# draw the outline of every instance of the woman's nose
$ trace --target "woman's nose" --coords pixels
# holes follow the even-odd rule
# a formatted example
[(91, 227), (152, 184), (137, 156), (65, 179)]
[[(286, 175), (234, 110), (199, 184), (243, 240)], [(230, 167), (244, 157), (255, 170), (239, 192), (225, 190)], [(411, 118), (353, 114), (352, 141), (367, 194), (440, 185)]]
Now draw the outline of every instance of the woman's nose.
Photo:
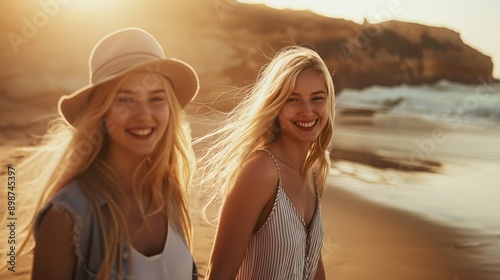
[(149, 106), (148, 102), (144, 101), (141, 101), (136, 103), (135, 113), (134, 116), (136, 120), (149, 120), (151, 117), (151, 109)]
[(302, 109), (301, 111), (302, 115), (307, 116), (309, 116), (313, 114), (313, 110), (311, 105), (310, 102), (304, 102), (301, 109)]

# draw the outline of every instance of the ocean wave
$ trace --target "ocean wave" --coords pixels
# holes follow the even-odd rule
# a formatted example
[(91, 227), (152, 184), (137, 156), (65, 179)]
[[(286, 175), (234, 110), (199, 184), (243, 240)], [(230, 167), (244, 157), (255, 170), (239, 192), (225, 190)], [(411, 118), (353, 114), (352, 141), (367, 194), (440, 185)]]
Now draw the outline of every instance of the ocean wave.
[(391, 114), (408, 115), (438, 122), (451, 123), (459, 122), (463, 124), (490, 127), (500, 127), (500, 83), (483, 85), (465, 85), (443, 81), (433, 85), (409, 86), (405, 85), (393, 87), (374, 86), (361, 90), (345, 90), (338, 98), (337, 106), (341, 110), (348, 108), (362, 108)]

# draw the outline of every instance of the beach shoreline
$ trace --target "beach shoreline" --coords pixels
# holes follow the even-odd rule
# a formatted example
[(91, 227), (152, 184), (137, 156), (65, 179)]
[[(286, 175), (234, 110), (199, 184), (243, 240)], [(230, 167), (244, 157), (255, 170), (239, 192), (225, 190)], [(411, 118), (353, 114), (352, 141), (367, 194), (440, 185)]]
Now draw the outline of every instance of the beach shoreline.
[[(443, 279), (498, 279), (499, 271), (490, 270), (480, 262), (482, 252), (477, 248), (467, 248), (459, 249), (457, 245), (467, 241), (470, 233), (465, 230), (450, 227), (427, 220), (415, 214), (370, 201), (335, 185), (330, 182), (331, 186), (324, 192), (322, 207), (323, 212), (331, 215), (324, 215), (325, 237), (323, 251), (327, 275), (335, 279)], [(332, 255), (329, 259), (324, 256)]]

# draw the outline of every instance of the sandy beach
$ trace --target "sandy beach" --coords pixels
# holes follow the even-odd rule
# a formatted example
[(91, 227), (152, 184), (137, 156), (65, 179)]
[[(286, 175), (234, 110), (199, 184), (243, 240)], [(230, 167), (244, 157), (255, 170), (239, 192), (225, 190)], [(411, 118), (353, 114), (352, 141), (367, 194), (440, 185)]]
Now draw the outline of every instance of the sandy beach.
[[(465, 230), (448, 227), (427, 220), (417, 215), (369, 201), (340, 187), (335, 174), (331, 174), (328, 185), (322, 199), (322, 212), (325, 231), (324, 245), (322, 253), (328, 279), (354, 279), (359, 280), (368, 279), (372, 280), (383, 279), (427, 279), (458, 280), (471, 279), (489, 280), (499, 279), (498, 267), (484, 265), (482, 252), (474, 247), (463, 247), (459, 245), (467, 241), (471, 233)], [(206, 223), (200, 216), (200, 205), (196, 205), (193, 200), (191, 211), (194, 234), (193, 255), (203, 276), (206, 269), (216, 228)], [(13, 132), (2, 140), (1, 159), (3, 169), (13, 160), (7, 158), (13, 155), (15, 143), (30, 143), (24, 133)], [(6, 271), (0, 274), (1, 279), (29, 279), (30, 257), (18, 260), (18, 268), (15, 273)], [(210, 127), (206, 124), (210, 119), (195, 121), (191, 118), (194, 137), (201, 135)], [(359, 125), (350, 122), (344, 125), (344, 129), (353, 128), (359, 129)], [(1, 202), (0, 214), (2, 218), (6, 209), (5, 204)], [(5, 201), (6, 191), (1, 191), (0, 200)], [(1, 233), (5, 237), (5, 227), (2, 226)], [(6, 242), (2, 240), (1, 247), (6, 246)], [(356, 162), (363, 162), (358, 157)], [(371, 157), (367, 153), (365, 157)]]

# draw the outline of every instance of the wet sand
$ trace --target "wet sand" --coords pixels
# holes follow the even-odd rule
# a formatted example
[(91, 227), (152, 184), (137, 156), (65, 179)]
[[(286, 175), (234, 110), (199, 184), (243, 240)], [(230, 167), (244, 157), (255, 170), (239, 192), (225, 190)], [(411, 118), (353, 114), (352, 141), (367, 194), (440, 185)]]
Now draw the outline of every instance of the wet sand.
[(461, 243), (466, 237), (466, 233), (428, 222), (414, 215), (376, 204), (365, 200), (338, 188), (332, 187), (324, 194), (322, 212), (330, 214), (324, 216), (325, 234), (323, 253), (327, 274), (330, 279), (446, 279), (497, 279), (497, 275), (474, 263), (474, 258), (480, 254), (477, 250), (458, 250), (455, 245)]

